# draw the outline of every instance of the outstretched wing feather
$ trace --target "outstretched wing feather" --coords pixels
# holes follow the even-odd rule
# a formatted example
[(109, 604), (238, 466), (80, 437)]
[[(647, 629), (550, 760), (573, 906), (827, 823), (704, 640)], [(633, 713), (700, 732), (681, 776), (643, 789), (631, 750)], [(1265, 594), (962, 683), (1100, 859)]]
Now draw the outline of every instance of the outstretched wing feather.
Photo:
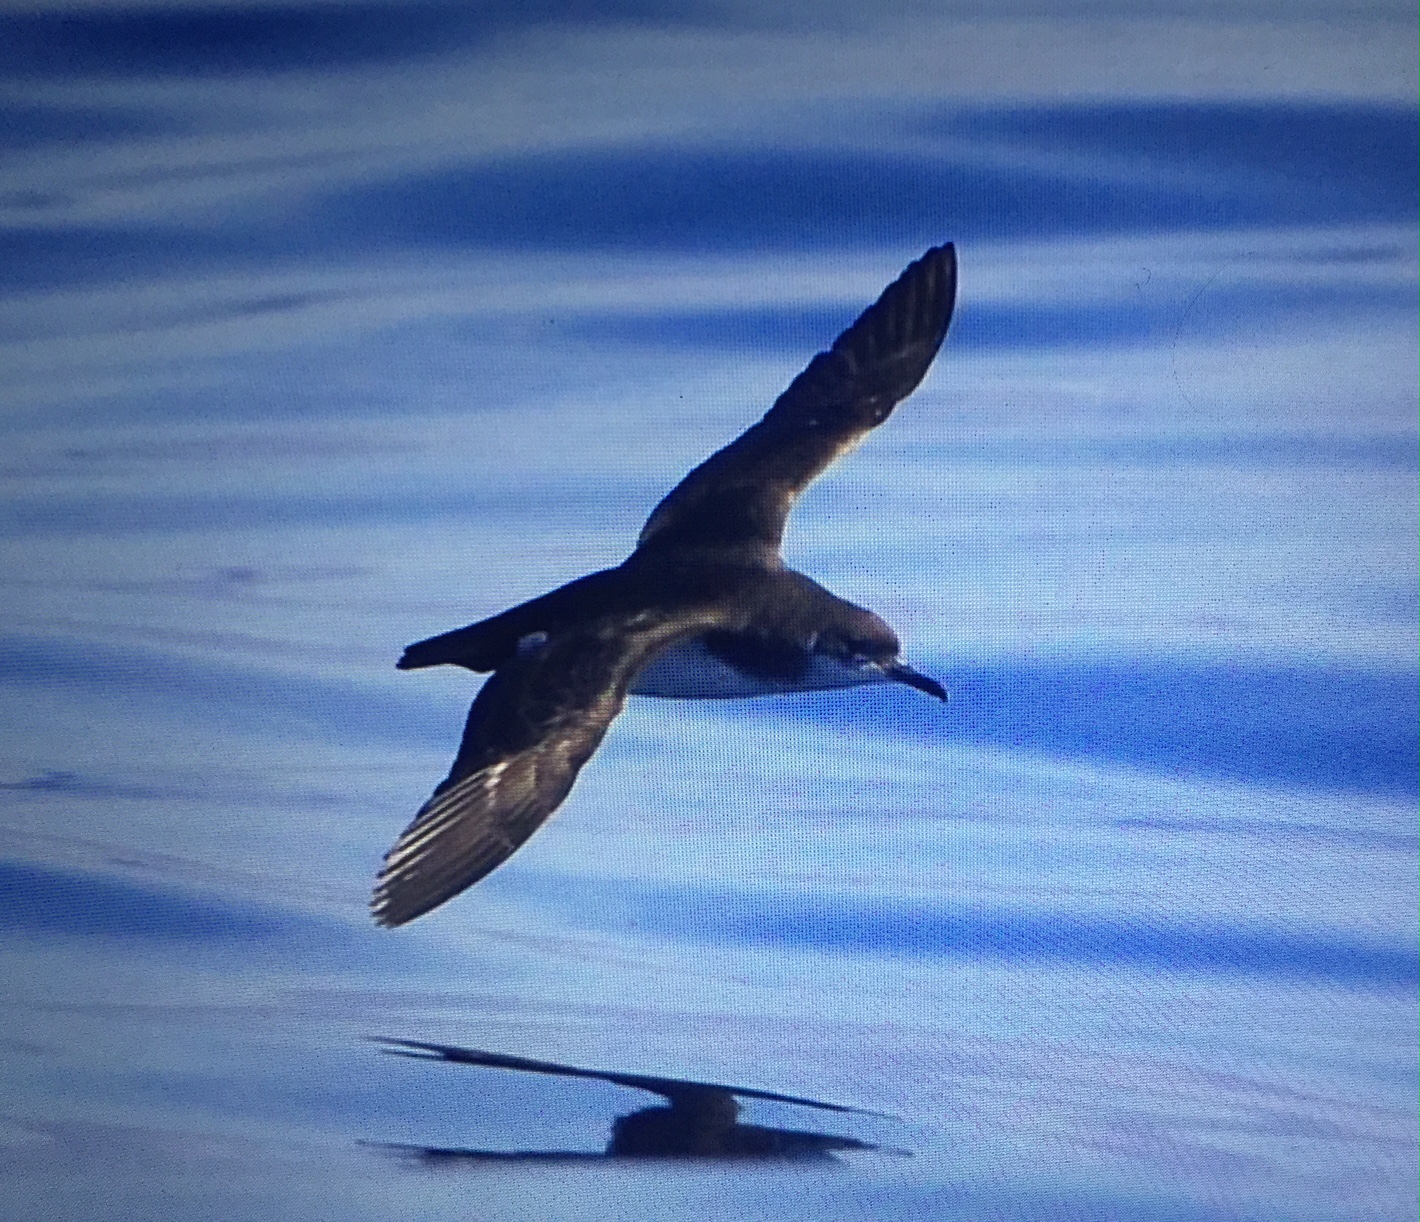
[(910, 265), (826, 352), (820, 354), (800, 373), (761, 420), (695, 469), (666, 496), (649, 518), (640, 536), (638, 547), (753, 544), (778, 550), (786, 518), (802, 488), (885, 418), (922, 381), (945, 337), (955, 301), (956, 263), (952, 245), (932, 249)]
[(480, 880), (514, 853), (560, 805), (622, 707), (631, 678), (649, 658), (683, 632), (695, 631), (695, 621), (688, 619), (681, 625), (654, 627), (605, 623), (549, 641), (513, 656), (485, 682), (470, 711), (460, 750), (448, 775), (391, 848), (376, 883), (371, 909), (380, 925), (399, 926), (428, 911)]

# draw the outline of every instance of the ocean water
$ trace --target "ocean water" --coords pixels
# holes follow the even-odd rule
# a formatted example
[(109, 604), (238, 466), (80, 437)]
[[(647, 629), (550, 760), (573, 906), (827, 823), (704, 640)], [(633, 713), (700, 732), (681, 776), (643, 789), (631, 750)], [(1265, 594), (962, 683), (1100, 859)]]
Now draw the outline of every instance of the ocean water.
[[(3, 1218), (1413, 1218), (1417, 1207), (1417, 759), (1416, 118), (1392, 18), (1358, 19), (1322, 41), (1311, 27), (1117, 24), (1114, 35), (1165, 74), (1175, 45), (1215, 55), (1217, 80), (1096, 76), (1099, 28), (1039, 22), (996, 44), (974, 24), (926, 23), (906, 66), (960, 67), (965, 78), (906, 73), (896, 18), (838, 38), (843, 77), (819, 82), (820, 35), (655, 21), (527, 25), (419, 5), (395, 30), (381, 10), (167, 11), (5, 17), (12, 163), (0, 188), (0, 599), (0, 1075)], [(408, 929), (377, 930), (365, 908), (379, 858), (448, 766), (477, 676), (392, 670), (401, 647), (621, 559), (659, 495), (742, 427), (928, 243), (957, 241), (962, 288), (955, 326), (923, 389), (802, 499), (785, 544), (788, 561), (897, 626), (909, 660), (951, 688), (948, 705), (876, 688), (743, 703), (632, 700), (562, 810), (505, 868)], [(739, 1083), (883, 1112), (846, 1117), (753, 1103), (750, 1121), (843, 1132), (893, 1149), (803, 1167), (423, 1165), (377, 1143), (594, 1151), (641, 1097), (623, 1088), (390, 1058), (370, 1036), (436, 1040), (584, 1066)], [(1370, 94), (1346, 86), (1348, 54), (1375, 64)], [(974, 76), (957, 41), (1012, 68)]]

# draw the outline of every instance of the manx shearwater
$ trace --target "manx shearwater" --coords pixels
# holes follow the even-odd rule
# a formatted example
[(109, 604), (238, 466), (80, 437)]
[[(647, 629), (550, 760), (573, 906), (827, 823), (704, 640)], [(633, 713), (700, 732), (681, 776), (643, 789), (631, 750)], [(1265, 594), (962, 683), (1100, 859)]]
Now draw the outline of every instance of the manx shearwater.
[(878, 615), (839, 598), (784, 563), (779, 551), (786, 518), (799, 493), (838, 456), (850, 449), (922, 381), (944, 339), (955, 302), (955, 249), (948, 243), (915, 260), (845, 332), (798, 375), (762, 419), (691, 472), (654, 508), (629, 559), (483, 621), (408, 646), (397, 665), (404, 670), (447, 664), (492, 674), (475, 697), (453, 768), (386, 855), (371, 907), (377, 922), (395, 927), (426, 913), (487, 875), (518, 849), (563, 801), (630, 694), (686, 698), (738, 697), (896, 681), (945, 700), (942, 685), (901, 662), (899, 637)]

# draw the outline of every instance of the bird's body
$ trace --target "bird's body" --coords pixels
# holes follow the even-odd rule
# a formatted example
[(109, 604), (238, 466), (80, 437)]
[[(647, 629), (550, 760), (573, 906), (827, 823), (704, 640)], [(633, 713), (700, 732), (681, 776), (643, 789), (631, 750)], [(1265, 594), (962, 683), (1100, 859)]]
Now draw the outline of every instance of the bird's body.
[(377, 921), (397, 926), (431, 909), (495, 869), (559, 806), (629, 694), (682, 698), (728, 698), (896, 681), (945, 699), (942, 687), (899, 661), (899, 638), (879, 616), (840, 598), (784, 564), (779, 551), (784, 522), (798, 494), (817, 474), (880, 422), (922, 380), (946, 333), (955, 297), (955, 258), (951, 245), (929, 251), (903, 273), (843, 335), (800, 374), (761, 421), (696, 468), (653, 511), (631, 556), (619, 566), (584, 577), (486, 620), (410, 645), (400, 660), (403, 670), (449, 663), (492, 675), (476, 697), (453, 769), (387, 855), (372, 904)]

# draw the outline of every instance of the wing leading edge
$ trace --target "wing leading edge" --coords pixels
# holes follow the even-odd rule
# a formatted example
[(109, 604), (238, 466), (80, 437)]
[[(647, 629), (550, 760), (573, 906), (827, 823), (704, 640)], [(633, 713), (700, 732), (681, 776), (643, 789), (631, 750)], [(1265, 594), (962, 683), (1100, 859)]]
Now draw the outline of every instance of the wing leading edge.
[(838, 457), (889, 416), (894, 407), (922, 382), (945, 337), (954, 307), (957, 275), (953, 245), (933, 248), (909, 266), (856, 321), (798, 375), (762, 419), (687, 475), (656, 507), (641, 532), (637, 548), (756, 545), (777, 554), (787, 516), (802, 489)]

